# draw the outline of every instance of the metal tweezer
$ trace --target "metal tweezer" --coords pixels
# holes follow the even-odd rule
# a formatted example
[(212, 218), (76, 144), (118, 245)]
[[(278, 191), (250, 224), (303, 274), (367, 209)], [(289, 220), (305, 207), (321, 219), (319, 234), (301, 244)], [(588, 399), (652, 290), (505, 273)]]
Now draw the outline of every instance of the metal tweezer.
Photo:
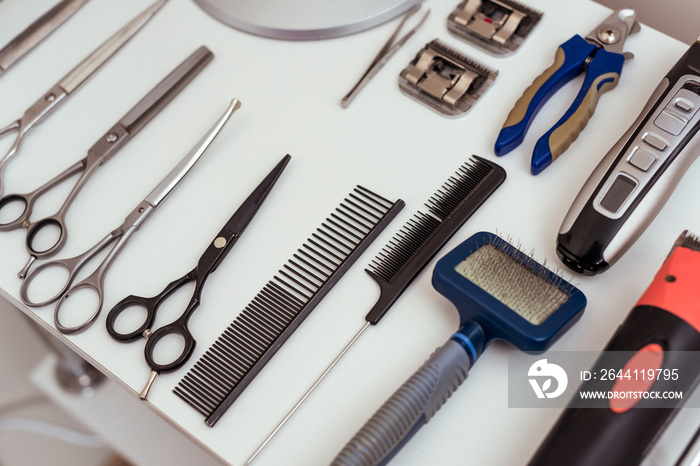
[(368, 68), (360, 79), (346, 96), (341, 99), (341, 106), (346, 109), (358, 93), (375, 75), (388, 61), (399, 48), (404, 45), (409, 38), (422, 26), (430, 12), (428, 9), (425, 14), (418, 23), (418, 24), (397, 41), (396, 38), (406, 22), (410, 17), (420, 9), (420, 4), (416, 5), (406, 13), (394, 32), (375, 57)]
[(30, 25), (0, 50), (0, 76), (24, 56), (75, 13), (78, 9), (84, 5), (88, 0), (63, 0), (48, 11)]

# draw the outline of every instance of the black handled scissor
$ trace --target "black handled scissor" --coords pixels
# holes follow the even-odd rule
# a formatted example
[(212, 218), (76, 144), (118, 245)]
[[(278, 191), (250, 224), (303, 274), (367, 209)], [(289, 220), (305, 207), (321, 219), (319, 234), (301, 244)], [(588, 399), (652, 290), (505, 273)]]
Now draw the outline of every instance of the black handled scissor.
[[(116, 304), (109, 313), (106, 320), (107, 331), (114, 339), (125, 343), (134, 341), (143, 337), (147, 338), (145, 349), (145, 360), (152, 370), (148, 383), (140, 395), (140, 399), (145, 399), (152, 384), (158, 374), (162, 372), (167, 373), (178, 369), (185, 364), (193, 352), (196, 342), (187, 327), (188, 321), (201, 302), (201, 292), (208, 277), (219, 266), (257, 212), (281, 174), (291, 157), (286, 155), (251, 194), (228, 221), (203, 253), (195, 268), (182, 277), (168, 284), (159, 295), (148, 298), (130, 295)], [(182, 315), (174, 321), (155, 330), (152, 329), (160, 305), (182, 286), (193, 281), (195, 282), (194, 292)], [(158, 364), (154, 359), (154, 349), (165, 336), (177, 333), (185, 342), (181, 353), (177, 358), (166, 364)], [(115, 322), (123, 312), (134, 307), (146, 309), (146, 319), (139, 328), (129, 333), (120, 333), (115, 328)]]

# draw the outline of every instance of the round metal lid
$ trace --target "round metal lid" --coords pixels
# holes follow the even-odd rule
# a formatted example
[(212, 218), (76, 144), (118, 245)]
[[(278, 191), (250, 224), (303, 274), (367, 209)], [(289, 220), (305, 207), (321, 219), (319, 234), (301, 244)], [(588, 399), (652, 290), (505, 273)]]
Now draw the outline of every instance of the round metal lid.
[(394, 18), (407, 11), (423, 0), (202, 0), (194, 0), (200, 7), (219, 20), (238, 29), (254, 34), (278, 39), (293, 40), (306, 40), (325, 39), (347, 35), (371, 28)]

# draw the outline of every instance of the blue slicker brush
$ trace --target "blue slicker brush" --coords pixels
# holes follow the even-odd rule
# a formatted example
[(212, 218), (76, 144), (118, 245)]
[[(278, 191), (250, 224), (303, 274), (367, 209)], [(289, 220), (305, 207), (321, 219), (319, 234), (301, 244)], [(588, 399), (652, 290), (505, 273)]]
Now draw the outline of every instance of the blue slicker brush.
[(535, 354), (545, 351), (581, 317), (587, 301), (582, 292), (559, 276), (498, 236), (487, 232), (481, 232), (472, 236), (441, 259), (435, 267), (432, 281), (434, 288), (454, 304), (460, 314), (460, 328), (443, 346), (439, 347), (421, 367), (407, 380), (346, 445), (333, 462), (333, 466), (350, 465), (374, 466), (386, 464), (400, 449), (439, 409), (466, 378), (471, 368), (491, 341), (498, 339), (506, 340), (522, 351)]

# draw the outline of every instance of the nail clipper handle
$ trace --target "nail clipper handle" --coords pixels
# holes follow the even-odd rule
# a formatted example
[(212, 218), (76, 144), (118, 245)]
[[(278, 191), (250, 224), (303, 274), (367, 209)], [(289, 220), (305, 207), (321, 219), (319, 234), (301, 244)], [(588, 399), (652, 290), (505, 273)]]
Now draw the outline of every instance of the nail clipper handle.
[(616, 87), (624, 64), (624, 55), (600, 49), (596, 53), (588, 65), (583, 84), (579, 92), (571, 106), (560, 120), (536, 142), (531, 161), (531, 173), (536, 176), (567, 150), (571, 143), (576, 140), (594, 113), (599, 99), (602, 94)]
[(521, 144), (532, 121), (542, 107), (556, 91), (579, 74), (583, 68), (588, 57), (598, 48), (576, 34), (557, 49), (554, 63), (548, 68), (526, 89), (509, 114), (497, 138), (495, 145), (495, 153), (499, 156), (505, 155)]
[(471, 365), (469, 357), (462, 346), (457, 342), (450, 340), (435, 351), (427, 361), (395, 392), (350, 441), (332, 462), (332, 466), (370, 466), (386, 464), (403, 446), (440, 408), (467, 377)]

